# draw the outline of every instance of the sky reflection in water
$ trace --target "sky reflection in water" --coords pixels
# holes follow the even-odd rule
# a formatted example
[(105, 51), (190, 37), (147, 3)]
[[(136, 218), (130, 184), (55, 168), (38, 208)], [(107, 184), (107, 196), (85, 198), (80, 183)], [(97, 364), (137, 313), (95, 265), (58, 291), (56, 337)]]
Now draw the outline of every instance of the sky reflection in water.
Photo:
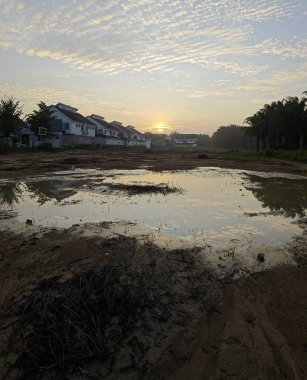
[[(292, 176), (284, 177), (232, 170), (200, 168), (192, 171), (153, 173), (145, 171), (111, 171), (81, 170), (59, 173), (51, 179), (39, 177), (20, 182), (2, 181), (0, 185), (0, 214), (11, 210), (17, 213), (18, 220), (24, 223), (26, 219), (32, 219), (34, 224), (46, 227), (69, 227), (74, 224), (125, 220), (135, 222), (142, 227), (171, 237), (210, 244), (220, 242), (228, 242), (234, 239), (277, 245), (289, 240), (293, 236), (300, 233), (300, 229), (293, 221), (305, 215), (307, 207), (307, 179)], [(144, 183), (157, 184), (164, 183), (181, 188), (185, 191), (181, 194), (148, 194), (128, 195), (121, 191), (110, 191), (106, 185), (107, 182), (128, 184), (135, 183)]]

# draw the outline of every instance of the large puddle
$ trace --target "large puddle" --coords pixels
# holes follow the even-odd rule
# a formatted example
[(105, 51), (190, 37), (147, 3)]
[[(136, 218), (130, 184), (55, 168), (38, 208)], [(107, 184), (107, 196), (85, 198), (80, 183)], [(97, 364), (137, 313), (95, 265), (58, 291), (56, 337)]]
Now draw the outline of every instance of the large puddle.
[(148, 231), (173, 241), (205, 247), (223, 247), (233, 245), (239, 250), (253, 247), (257, 250), (272, 247), (280, 247), (302, 232), (297, 222), (304, 217), (307, 207), (307, 179), (303, 177), (271, 173), (245, 172), (238, 170), (228, 170), (212, 168), (200, 168), (195, 170), (157, 173), (144, 170), (124, 171), (75, 170), (67, 172), (58, 172), (49, 177), (26, 178), (21, 181), (1, 180), (0, 185), (0, 224), (4, 227), (10, 219), (25, 224), (28, 218), (35, 225), (45, 227), (67, 228), (77, 224), (126, 221), (134, 223), (140, 231)]

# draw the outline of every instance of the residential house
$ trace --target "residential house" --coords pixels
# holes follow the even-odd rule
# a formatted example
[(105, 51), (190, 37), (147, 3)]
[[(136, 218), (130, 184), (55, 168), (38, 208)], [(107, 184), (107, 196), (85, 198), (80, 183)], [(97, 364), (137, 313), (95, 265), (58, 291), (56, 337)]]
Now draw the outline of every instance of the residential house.
[(111, 124), (113, 126), (118, 130), (119, 136), (120, 138), (124, 139), (126, 147), (127, 146), (144, 146), (145, 148), (145, 140), (142, 134), (138, 131), (132, 126), (124, 127), (122, 123), (117, 121), (113, 121)]
[(127, 140), (129, 136), (128, 130), (124, 127), (122, 123), (118, 121), (114, 121), (110, 123), (117, 131), (118, 133), (118, 137), (123, 138), (121, 139)]
[(34, 133), (31, 129), (30, 127), (24, 127), (16, 134), (17, 138), (17, 146), (23, 148), (35, 148), (42, 144), (42, 142), (39, 137), (39, 136)]
[(129, 125), (125, 128), (128, 130), (128, 145), (131, 146), (145, 146), (145, 139), (144, 135), (140, 132), (136, 130), (134, 126)]
[(170, 138), (165, 134), (158, 134), (149, 132), (145, 132), (144, 135), (144, 137), (146, 141), (150, 141), (150, 145), (153, 147), (161, 147), (165, 146), (169, 144)]
[[(49, 106), (53, 112), (53, 116), (56, 117), (51, 126), (51, 132), (61, 132), (66, 135), (71, 135), (83, 137), (95, 137), (96, 125), (78, 112), (77, 113), (78, 109), (61, 103), (57, 103), (59, 104)], [(82, 138), (79, 143), (82, 144)]]
[(92, 116), (87, 116), (87, 119), (93, 123), (96, 127), (95, 133), (97, 138), (98, 137), (103, 138), (106, 145), (124, 145), (124, 139), (120, 138), (118, 129), (112, 125), (113, 124), (107, 122), (102, 116), (94, 114), (90, 115)]
[(173, 145), (180, 146), (188, 146), (195, 147), (198, 145), (198, 141), (197, 134), (181, 134), (177, 133), (173, 135), (172, 138)]

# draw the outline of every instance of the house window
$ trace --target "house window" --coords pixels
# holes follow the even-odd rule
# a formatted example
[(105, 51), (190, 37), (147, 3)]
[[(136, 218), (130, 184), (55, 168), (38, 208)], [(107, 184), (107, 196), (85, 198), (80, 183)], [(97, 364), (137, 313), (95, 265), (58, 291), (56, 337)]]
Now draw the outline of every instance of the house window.
[(67, 122), (65, 123), (63, 123), (63, 127), (65, 131), (69, 130), (69, 123)]

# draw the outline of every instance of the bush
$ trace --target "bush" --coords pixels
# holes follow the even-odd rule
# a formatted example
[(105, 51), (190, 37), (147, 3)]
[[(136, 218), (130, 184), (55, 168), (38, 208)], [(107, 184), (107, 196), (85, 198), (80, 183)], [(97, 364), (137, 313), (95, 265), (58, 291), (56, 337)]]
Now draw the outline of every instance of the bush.
[(44, 143), (40, 145), (39, 145), (36, 149), (40, 151), (54, 152), (55, 150), (50, 143)]
[(265, 152), (265, 156), (268, 157), (273, 157), (274, 155), (274, 151), (272, 150), (266, 150)]
[(6, 140), (4, 139), (0, 139), (0, 154), (6, 153), (10, 152), (12, 148), (11, 147), (10, 143)]

